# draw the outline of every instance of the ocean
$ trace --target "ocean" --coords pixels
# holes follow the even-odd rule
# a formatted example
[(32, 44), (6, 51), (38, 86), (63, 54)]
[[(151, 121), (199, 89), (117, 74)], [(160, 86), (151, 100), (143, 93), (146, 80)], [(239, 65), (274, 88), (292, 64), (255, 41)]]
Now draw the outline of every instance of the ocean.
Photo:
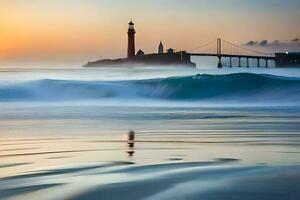
[[(300, 199), (300, 69), (251, 68), (197, 69), (178, 67), (122, 67), (114, 68), (85, 69), (81, 68), (67, 69), (52, 68), (0, 69), (0, 199), (60, 200), (125, 199), (133, 200), (138, 199), (210, 199)], [(135, 132), (135, 139), (128, 142), (127, 133), (131, 130)]]

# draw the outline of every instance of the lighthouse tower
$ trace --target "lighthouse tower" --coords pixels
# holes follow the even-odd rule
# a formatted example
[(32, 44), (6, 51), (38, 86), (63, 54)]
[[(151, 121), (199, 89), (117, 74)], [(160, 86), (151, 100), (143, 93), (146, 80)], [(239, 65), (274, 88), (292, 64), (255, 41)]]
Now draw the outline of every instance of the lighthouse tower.
[(136, 34), (134, 27), (134, 23), (131, 21), (130, 20), (128, 31), (128, 43), (127, 58), (129, 59), (135, 57), (135, 32)]

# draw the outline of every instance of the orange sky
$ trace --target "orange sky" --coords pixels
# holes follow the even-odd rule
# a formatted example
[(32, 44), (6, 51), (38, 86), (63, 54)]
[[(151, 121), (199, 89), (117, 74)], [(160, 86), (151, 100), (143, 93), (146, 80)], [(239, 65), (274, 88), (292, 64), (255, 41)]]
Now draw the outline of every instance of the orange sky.
[[(126, 55), (126, 48), (127, 42), (126, 31), (128, 22), (132, 17), (136, 23), (137, 35), (137, 48), (142, 48), (146, 53), (156, 51), (158, 43), (161, 39), (167, 47), (172, 47), (176, 49), (185, 49), (194, 47), (218, 37), (240, 44), (250, 40), (260, 40), (264, 39), (275, 40), (292, 39), (299, 36), (300, 29), (298, 21), (300, 17), (299, 10), (300, 4), (293, 0), (288, 1), (272, 0), (255, 0), (251, 3), (243, 0), (228, 0), (226, 4), (217, 0), (154, 0), (150, 1), (136, 0), (84, 0), (1, 0), (0, 5), (0, 66), (16, 66), (42, 63), (50, 65), (63, 64), (82, 64), (88, 60), (92, 60), (102, 57), (122, 57)], [(287, 2), (281, 6), (280, 2)], [(270, 9), (269, 5), (273, 5)]]

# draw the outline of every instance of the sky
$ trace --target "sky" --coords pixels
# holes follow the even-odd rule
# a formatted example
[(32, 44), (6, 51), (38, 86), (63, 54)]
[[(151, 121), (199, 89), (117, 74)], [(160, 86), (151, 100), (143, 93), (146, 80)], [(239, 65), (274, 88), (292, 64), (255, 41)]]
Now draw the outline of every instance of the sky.
[(288, 41), (300, 37), (300, 28), (299, 24), (300, 14), (300, 0), (294, 0), (158, 0), (0, 0), (0, 67), (13, 66), (29, 66), (38, 65), (42, 66), (81, 65), (90, 60), (96, 60), (102, 58), (126, 57), (127, 39), (127, 30), (128, 22), (133, 19), (136, 29), (136, 48), (141, 49), (147, 53), (157, 52), (159, 40), (163, 41), (165, 47), (171, 47), (175, 49), (190, 49), (219, 37), (237, 44), (244, 44), (249, 41), (259, 41), (263, 40), (274, 41)]

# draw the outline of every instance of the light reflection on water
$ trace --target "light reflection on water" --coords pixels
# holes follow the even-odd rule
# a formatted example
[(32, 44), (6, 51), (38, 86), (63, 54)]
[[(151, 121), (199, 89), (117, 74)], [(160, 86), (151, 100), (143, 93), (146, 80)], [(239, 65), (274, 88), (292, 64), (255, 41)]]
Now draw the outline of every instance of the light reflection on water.
[[(260, 182), (260, 174), (271, 177), (260, 188), (276, 183), (281, 184), (282, 196), (289, 193), (284, 188), (298, 187), (289, 177), (297, 177), (300, 173), (299, 167), (290, 168), (291, 164), (298, 167), (300, 159), (300, 116), (297, 108), (232, 108), (126, 107), (82, 106), (35, 106), (17, 107), (2, 107), (0, 118), (0, 199), (58, 199), (127, 199), (152, 198), (162, 199), (161, 195), (155, 196), (155, 191), (165, 193), (176, 184), (187, 184), (194, 179), (200, 187), (188, 187), (178, 188), (176, 192), (191, 190), (187, 195), (196, 195), (189, 199), (198, 199), (199, 191), (208, 192), (210, 187), (222, 189), (224, 184), (237, 184), (234, 191), (229, 194), (240, 194), (238, 179), (248, 184), (247, 178), (250, 172), (252, 178), (259, 183), (249, 181), (249, 188), (255, 188)], [(134, 141), (128, 141), (125, 135), (132, 128), (136, 133)], [(132, 196), (121, 197), (124, 189), (128, 190)], [(263, 195), (259, 188), (254, 190), (259, 195)], [(174, 193), (167, 193), (167, 197), (172, 199)], [(140, 187), (146, 183), (152, 188)], [(140, 186), (139, 193), (134, 192)], [(270, 192), (270, 199), (275, 198)]]
[[(299, 147), (300, 137), (300, 115), (294, 109), (284, 108), (271, 109), (253, 108), (239, 108), (238, 110), (230, 108), (144, 108), (110, 107), (31, 107), (15, 113), (9, 108), (4, 108), (0, 118), (2, 118), (0, 132), (1, 136), (0, 159), (2, 164), (22, 164), (10, 167), (2, 166), (1, 177), (30, 171), (34, 169), (42, 169), (54, 166), (113, 161), (131, 161), (142, 164), (167, 162), (171, 160), (198, 161), (211, 160), (217, 158), (234, 158), (246, 163), (297, 164), (300, 159), (300, 151)], [(137, 133), (133, 146), (124, 138), (124, 133), (133, 128)]]

